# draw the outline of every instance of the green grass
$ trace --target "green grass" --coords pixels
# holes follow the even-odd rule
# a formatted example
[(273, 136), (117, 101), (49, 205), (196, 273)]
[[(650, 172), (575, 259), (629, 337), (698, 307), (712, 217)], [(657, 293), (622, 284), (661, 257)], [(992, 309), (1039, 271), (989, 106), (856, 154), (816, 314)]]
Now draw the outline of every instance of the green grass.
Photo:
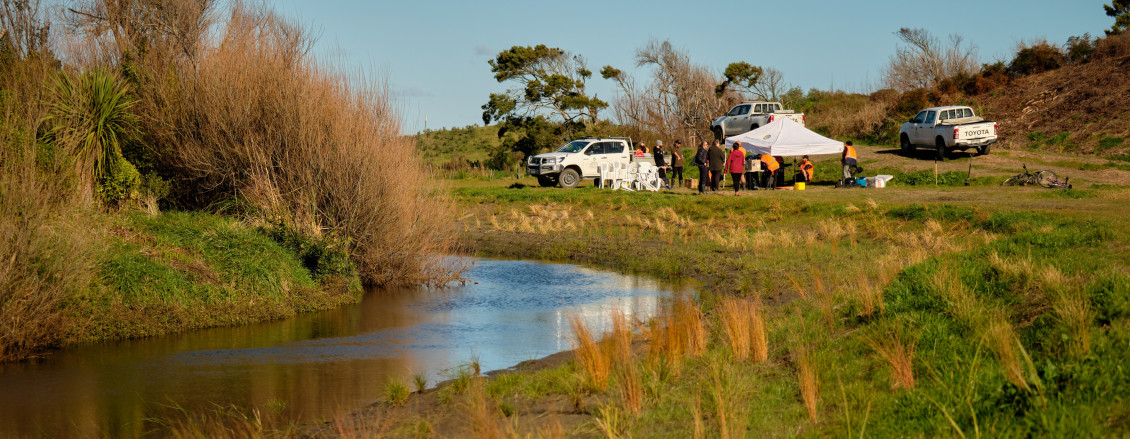
[(100, 282), (85, 296), (72, 299), (67, 306), (91, 321), (76, 335), (79, 341), (142, 337), (199, 328), (251, 323), (351, 303), (359, 298), (360, 285), (355, 272), (315, 278), (296, 253), (273, 239), (264, 230), (246, 225), (233, 218), (201, 213), (168, 212), (152, 217), (140, 212), (112, 217), (105, 250), (100, 257)]
[(1105, 134), (1099, 139), (1095, 152), (1099, 153), (1107, 150), (1115, 148), (1119, 146), (1123, 143), (1125, 139), (1120, 137), (1109, 136)]
[[(490, 238), (475, 238), (482, 253), (587, 263), (674, 280), (690, 278), (705, 280), (699, 296), (712, 329), (718, 327), (711, 305), (727, 294), (756, 295), (768, 302), (770, 360), (760, 364), (732, 362), (716, 328), (704, 356), (687, 359), (679, 374), (644, 372), (644, 411), (634, 416), (620, 407), (615, 376), (608, 391), (588, 396), (591, 430), (607, 424), (630, 436), (692, 436), (696, 404), (706, 436), (721, 435), (721, 414), (726, 411), (730, 428), (743, 424), (762, 435), (920, 437), (951, 436), (1118, 436), (1130, 434), (1125, 402), (1130, 395), (1130, 377), (1122, 352), (1130, 347), (1130, 250), (1124, 245), (1129, 233), (1118, 189), (1002, 191), (994, 186), (932, 188), (932, 171), (927, 184), (877, 191), (812, 190), (763, 192), (744, 197), (525, 188), (506, 188), (494, 183), (465, 182), (453, 192), (472, 217), (467, 228)], [(521, 411), (523, 401), (567, 395), (580, 385), (574, 369), (565, 366), (545, 371), (502, 375), (487, 384), (491, 396)], [(895, 331), (916, 346), (913, 365), (917, 386), (911, 390), (892, 389), (889, 368), (869, 344), (873, 338)], [(810, 421), (800, 398), (794, 356), (801, 345), (806, 347), (819, 379), (818, 421)], [(989, 342), (989, 329), (1005, 321), (1015, 333), (1019, 367), (1029, 388), (1020, 387), (1007, 375), (1001, 351)], [(856, 283), (862, 278), (883, 279), (881, 266), (893, 262), (898, 269), (881, 283), (883, 311), (864, 316)], [(966, 296), (953, 296), (937, 279), (955, 280)], [(1074, 321), (1065, 303), (1082, 303), (1083, 317)], [(808, 292), (801, 298), (789, 276)], [(826, 292), (818, 293), (814, 279), (820, 277)], [(577, 229), (559, 229), (561, 223), (576, 223)], [(1086, 336), (1089, 349), (1076, 348)]]

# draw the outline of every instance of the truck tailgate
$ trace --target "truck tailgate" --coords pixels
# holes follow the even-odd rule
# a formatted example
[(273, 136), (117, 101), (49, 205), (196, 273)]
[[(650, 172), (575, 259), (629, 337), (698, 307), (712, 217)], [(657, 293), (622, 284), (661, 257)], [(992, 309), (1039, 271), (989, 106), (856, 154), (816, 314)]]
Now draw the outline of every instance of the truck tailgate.
[(956, 140), (970, 140), (987, 138), (996, 136), (995, 122), (989, 121), (984, 122), (974, 123), (955, 126), (954, 128), (958, 130)]

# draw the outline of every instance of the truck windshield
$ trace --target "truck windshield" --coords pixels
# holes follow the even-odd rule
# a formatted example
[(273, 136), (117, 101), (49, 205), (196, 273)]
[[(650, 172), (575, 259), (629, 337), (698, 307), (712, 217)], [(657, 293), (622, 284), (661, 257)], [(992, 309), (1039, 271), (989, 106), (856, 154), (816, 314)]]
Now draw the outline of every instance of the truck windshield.
[(586, 141), (578, 140), (579, 141), (574, 141), (564, 145), (556, 152), (571, 153), (575, 153), (579, 152), (585, 148), (590, 142)]

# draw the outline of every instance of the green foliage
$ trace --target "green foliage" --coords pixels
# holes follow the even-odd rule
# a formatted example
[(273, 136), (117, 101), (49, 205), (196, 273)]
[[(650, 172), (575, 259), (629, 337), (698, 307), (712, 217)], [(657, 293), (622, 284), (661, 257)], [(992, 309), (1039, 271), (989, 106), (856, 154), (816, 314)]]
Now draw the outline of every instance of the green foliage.
[[(586, 95), (585, 82), (593, 74), (586, 66), (583, 58), (557, 48), (538, 46), (515, 46), (498, 54), (495, 59), (488, 62), (496, 80), (500, 83), (510, 81), (519, 84), (521, 88), (507, 90), (505, 94), (493, 93), (482, 107), (484, 124), (500, 122), (499, 136), (503, 137), (512, 131), (521, 133), (516, 140), (506, 139), (500, 149), (492, 152), (490, 162), (493, 167), (501, 169), (518, 167), (525, 157), (540, 149), (554, 145), (596, 122), (598, 111), (609, 106), (605, 101)], [(618, 71), (605, 67), (601, 75), (619, 75)]]
[(409, 387), (399, 379), (391, 378), (384, 384), (384, 401), (387, 405), (394, 406), (398, 406), (404, 404), (407, 400), (411, 393)]
[(95, 181), (112, 175), (117, 169), (116, 164), (122, 155), (122, 145), (138, 136), (139, 117), (132, 110), (137, 101), (128, 94), (128, 85), (112, 73), (98, 69), (79, 74), (59, 73), (54, 80), (54, 93), (50, 113), (47, 119), (49, 126), (46, 140), (57, 144), (77, 155), (84, 170), (88, 170)]
[(111, 171), (104, 174), (96, 188), (96, 192), (104, 203), (114, 204), (137, 198), (142, 179), (136, 167), (118, 154), (111, 167)]
[(161, 200), (167, 198), (173, 189), (170, 183), (155, 173), (151, 172), (141, 177), (139, 189), (139, 195), (147, 197), (152, 197), (156, 200)]
[(755, 66), (743, 61), (731, 63), (727, 66), (724, 72), (724, 81), (715, 87), (715, 94), (721, 97), (730, 86), (738, 86), (748, 91), (753, 89), (758, 82), (764, 71), (761, 67)]
[(1021, 76), (1039, 73), (1056, 69), (1064, 65), (1066, 60), (1062, 51), (1057, 47), (1050, 45), (1045, 41), (1028, 47), (1025, 47), (1018, 51), (1016, 55), (1009, 65), (1008, 72), (1014, 76)]
[(1089, 61), (1095, 50), (1098, 39), (1093, 39), (1088, 32), (1081, 36), (1072, 36), (1068, 38), (1066, 45), (1066, 59), (1073, 63), (1081, 63)]
[(307, 270), (318, 280), (324, 282), (335, 276), (351, 279), (357, 276), (356, 268), (350, 259), (349, 246), (349, 241), (330, 234), (319, 236), (313, 236), (302, 233), (295, 229), (284, 224), (277, 224), (272, 227), (262, 230), (270, 237), (284, 247), (294, 252)]
[(1130, 0), (1113, 0), (1110, 5), (1104, 4), (1104, 10), (1107, 16), (1115, 18), (1115, 22), (1110, 29), (1105, 31), (1107, 35), (1116, 35), (1130, 28)]
[(1123, 143), (1125, 139), (1121, 137), (1108, 136), (1104, 134), (1100, 140), (1098, 141), (1098, 145), (1095, 152), (1102, 152), (1119, 146)]

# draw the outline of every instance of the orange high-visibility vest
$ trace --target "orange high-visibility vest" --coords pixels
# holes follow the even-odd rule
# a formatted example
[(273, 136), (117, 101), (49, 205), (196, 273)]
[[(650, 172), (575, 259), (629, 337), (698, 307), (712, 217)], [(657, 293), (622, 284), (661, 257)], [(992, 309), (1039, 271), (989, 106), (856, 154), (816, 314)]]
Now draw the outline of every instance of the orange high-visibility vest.
[(807, 176), (807, 180), (812, 181), (814, 174), (814, 167), (812, 163), (808, 159), (804, 159), (801, 164), (801, 169), (803, 173)]
[(853, 146), (849, 145), (845, 145), (845, 146), (847, 153), (845, 157), (846, 158), (853, 158), (853, 159), (857, 158), (856, 156), (856, 152)]
[(765, 154), (761, 156), (761, 161), (765, 164), (769, 171), (774, 172), (780, 167), (779, 163), (769, 154)]

